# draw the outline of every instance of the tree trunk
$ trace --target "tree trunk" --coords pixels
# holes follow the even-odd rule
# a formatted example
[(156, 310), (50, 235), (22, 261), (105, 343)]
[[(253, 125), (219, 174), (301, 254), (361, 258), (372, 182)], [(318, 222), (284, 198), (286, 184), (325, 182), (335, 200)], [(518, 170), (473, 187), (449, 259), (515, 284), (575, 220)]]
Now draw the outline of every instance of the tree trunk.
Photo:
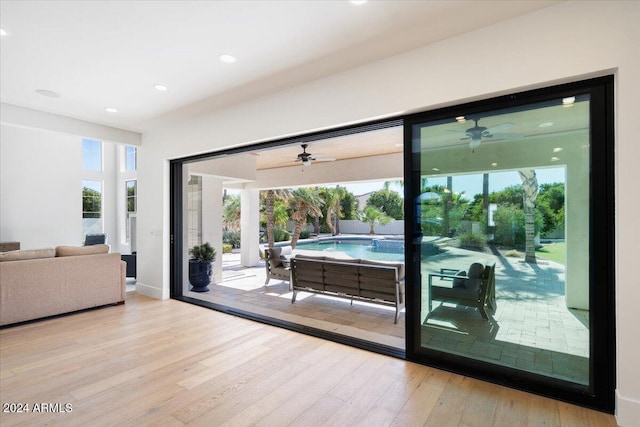
[(489, 175), (490, 174), (487, 173), (483, 174), (483, 209), (488, 211), (489, 203)]
[(268, 247), (271, 251), (274, 247), (274, 231), (275, 215), (274, 211), (275, 203), (275, 194), (274, 190), (267, 190), (266, 202), (266, 206), (267, 224), (266, 229), (268, 241)]
[(309, 209), (304, 208), (295, 214), (295, 220), (296, 224), (291, 240), (291, 245), (294, 249), (296, 245), (302, 230), (303, 225), (305, 225), (307, 216)]
[(525, 216), (525, 262), (532, 264), (536, 264), (537, 262), (535, 252), (535, 203), (538, 191), (538, 184), (535, 171), (534, 169), (518, 171), (523, 182), (522, 186), (523, 190), (523, 204)]
[(443, 211), (443, 224), (441, 234), (443, 236), (448, 236), (450, 229), (450, 213), (452, 202), (452, 178), (450, 175), (447, 179), (447, 190), (445, 193), (445, 197)]
[(293, 235), (291, 239), (291, 244), (292, 250), (296, 245), (298, 240), (302, 229), (303, 223), (297, 220)]
[(333, 207), (332, 206), (328, 206), (327, 211), (326, 223), (332, 235), (335, 235), (335, 229), (333, 225), (332, 216)]

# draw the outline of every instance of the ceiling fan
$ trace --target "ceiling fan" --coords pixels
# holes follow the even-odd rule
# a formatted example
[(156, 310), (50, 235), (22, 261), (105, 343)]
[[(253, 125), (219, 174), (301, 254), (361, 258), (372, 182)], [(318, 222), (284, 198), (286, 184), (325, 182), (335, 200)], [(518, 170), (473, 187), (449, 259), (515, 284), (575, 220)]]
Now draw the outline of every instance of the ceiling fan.
[(301, 144), (302, 149), (303, 147), (303, 152), (297, 155), (296, 162), (301, 162), (303, 166), (310, 166), (312, 161), (335, 161), (335, 158), (327, 157), (321, 154), (311, 154), (306, 151), (308, 144)]
[(500, 133), (500, 132), (509, 128), (514, 125), (511, 123), (505, 123), (489, 128), (483, 126), (479, 126), (478, 123), (480, 119), (471, 119), (474, 121), (475, 125), (465, 131), (465, 136), (460, 139), (463, 140), (470, 140), (470, 148), (473, 150), (479, 146), (484, 138), (489, 138), (510, 139), (521, 138), (522, 134), (504, 133)]

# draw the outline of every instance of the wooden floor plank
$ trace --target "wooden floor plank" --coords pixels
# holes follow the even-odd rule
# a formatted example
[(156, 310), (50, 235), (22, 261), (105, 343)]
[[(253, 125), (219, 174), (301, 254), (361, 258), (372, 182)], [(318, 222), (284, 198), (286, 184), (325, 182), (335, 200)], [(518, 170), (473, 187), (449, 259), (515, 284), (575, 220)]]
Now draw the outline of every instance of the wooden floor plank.
[(199, 426), (222, 425), (290, 426), (369, 425), (546, 426), (615, 426), (615, 419), (610, 415), (392, 358), (379, 355), (171, 300), (160, 301), (129, 293), (126, 305), (103, 308), (0, 330), (0, 394), (3, 403), (71, 404), (72, 412), (0, 413), (0, 425), (5, 426), (33, 425), (98, 426), (127, 425)]

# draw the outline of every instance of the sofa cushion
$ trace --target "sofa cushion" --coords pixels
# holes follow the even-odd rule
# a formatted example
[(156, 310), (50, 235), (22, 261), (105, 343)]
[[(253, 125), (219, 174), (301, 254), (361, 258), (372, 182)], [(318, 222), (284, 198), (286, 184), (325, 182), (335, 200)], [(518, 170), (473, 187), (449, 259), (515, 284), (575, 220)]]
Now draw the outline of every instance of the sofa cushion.
[(459, 271), (454, 275), (457, 276), (463, 276), (459, 277), (453, 278), (453, 287), (456, 288), (461, 287), (465, 287), (465, 283), (466, 279), (464, 277), (466, 277), (466, 271), (462, 270), (463, 271)]
[(283, 265), (282, 260), (289, 260), (292, 256), (292, 246), (284, 246), (282, 247), (275, 247), (269, 250), (269, 263), (271, 268), (281, 267)]
[(109, 252), (109, 245), (91, 245), (89, 246), (57, 246), (55, 249), (55, 257), (75, 256), (84, 255), (105, 254)]
[(473, 263), (470, 267), (468, 273), (468, 278), (465, 282), (465, 288), (470, 291), (476, 292), (480, 289), (482, 282), (482, 277), (484, 270), (484, 266), (479, 263)]
[(372, 260), (362, 259), (360, 264), (371, 265), (375, 265), (391, 267), (395, 267), (398, 272), (398, 280), (404, 279), (405, 275), (405, 268), (404, 263), (400, 262), (377, 261)]
[(321, 256), (311, 255), (299, 253), (295, 255), (296, 260), (297, 259), (301, 259), (320, 260), (325, 260), (328, 258), (324, 256)]
[(45, 258), (54, 258), (56, 253), (54, 248), (43, 248), (41, 249), (34, 249), (20, 250), (5, 252), (0, 252), (0, 262), (25, 260)]

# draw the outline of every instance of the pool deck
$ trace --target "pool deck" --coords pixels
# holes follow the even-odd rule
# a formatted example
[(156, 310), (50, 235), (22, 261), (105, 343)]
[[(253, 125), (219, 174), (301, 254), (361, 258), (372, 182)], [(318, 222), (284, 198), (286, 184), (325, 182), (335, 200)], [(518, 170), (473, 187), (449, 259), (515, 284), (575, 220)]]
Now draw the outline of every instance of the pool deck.
[[(423, 266), (422, 277), (426, 288), (426, 275), (443, 267), (467, 267), (473, 262), (496, 263), (496, 294), (498, 310), (490, 315), (489, 321), (484, 321), (476, 310), (435, 302), (433, 311), (422, 325), (422, 342), (425, 346), (461, 354), (528, 371), (537, 372), (584, 384), (588, 375), (589, 345), (588, 312), (567, 309), (564, 296), (564, 266), (543, 259), (536, 265), (527, 264), (519, 259), (447, 247), (441, 254), (429, 255)], [(374, 342), (405, 350), (405, 312), (401, 312), (398, 324), (393, 323), (394, 309), (374, 304), (354, 302), (351, 306), (349, 299), (300, 292), (295, 304), (291, 304), (291, 293), (288, 282), (272, 279), (266, 287), (264, 261), (254, 267), (241, 267), (239, 253), (223, 254), (223, 281), (211, 286), (211, 292), (196, 293), (185, 290), (185, 295), (274, 318)], [(352, 257), (334, 250), (331, 256), (347, 259)], [(297, 253), (306, 253), (304, 249), (295, 248)]]

